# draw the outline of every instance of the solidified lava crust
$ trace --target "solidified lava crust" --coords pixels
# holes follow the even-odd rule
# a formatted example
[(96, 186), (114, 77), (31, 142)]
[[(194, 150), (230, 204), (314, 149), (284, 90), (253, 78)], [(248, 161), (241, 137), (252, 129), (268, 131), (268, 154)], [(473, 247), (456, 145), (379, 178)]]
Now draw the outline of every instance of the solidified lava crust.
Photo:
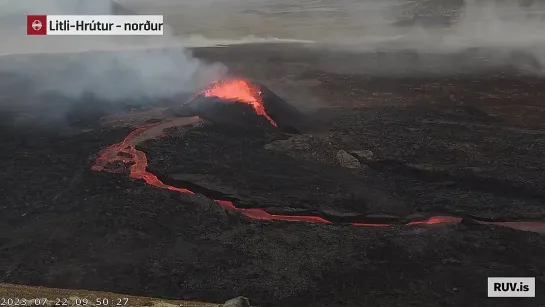
[[(125, 137), (123, 141), (112, 145), (104, 149), (99, 153), (95, 163), (91, 168), (95, 171), (103, 171), (117, 173), (124, 171), (119, 167), (111, 168), (110, 165), (120, 162), (130, 164), (130, 172), (129, 176), (134, 179), (143, 180), (148, 184), (155, 187), (188, 194), (194, 194), (194, 192), (188, 189), (167, 184), (162, 181), (154, 174), (147, 170), (148, 164), (147, 158), (145, 153), (139, 150), (133, 145), (129, 144), (132, 140), (147, 130), (152, 128), (156, 125), (147, 125), (137, 128)], [(304, 215), (272, 214), (263, 209), (255, 208), (238, 208), (233, 201), (218, 199), (213, 200), (224, 209), (238, 212), (249, 218), (257, 220), (307, 222), (314, 223), (333, 224), (332, 222), (319, 216), (313, 215)], [(431, 225), (449, 223), (461, 223), (463, 219), (459, 217), (449, 216), (433, 216), (426, 219), (417, 221), (412, 221), (404, 224), (408, 226), (427, 225)], [(476, 221), (477, 223), (502, 226), (521, 229), (530, 227), (537, 228), (545, 228), (545, 222), (504, 222)], [(390, 227), (397, 224), (389, 223), (354, 222), (349, 224), (358, 227)]]
[[(288, 149), (280, 147), (285, 136), (242, 129), (236, 131), (205, 125), (179, 133), (178, 129), (167, 130), (163, 139), (141, 141), (157, 131), (157, 125), (135, 129), (101, 129), (75, 134), (37, 129), (29, 131), (0, 123), (2, 182), (0, 261), (2, 282), (59, 288), (92, 289), (123, 294), (221, 303), (239, 294), (250, 298), (254, 305), (296, 307), (367, 306), (461, 306), (469, 304), (494, 307), (512, 307), (512, 300), (486, 300), (485, 276), (535, 276), (537, 290), (545, 288), (545, 236), (501, 227), (484, 227), (471, 221), (476, 218), (483, 223), (490, 221), (543, 220), (544, 171), (544, 80), (526, 77), (495, 75), (434, 76), (422, 78), (372, 77), (326, 71), (323, 67), (325, 55), (348, 68), (367, 63), (381, 70), (398, 64), (399, 55), (380, 58), (364, 55), (351, 56), (269, 44), (200, 49), (196, 54), (211, 62), (221, 61), (245, 75), (274, 76), (281, 66), (286, 81), (294, 85), (285, 92), (299, 98), (301, 108), (308, 94), (330, 107), (321, 112), (306, 115), (313, 118), (307, 129), (311, 133), (320, 124), (322, 135), (290, 135)], [(272, 222), (235, 216), (211, 209), (203, 199), (166, 189), (180, 187), (216, 199), (232, 200), (237, 208), (261, 208), (271, 215), (317, 215), (332, 223)], [(465, 219), (461, 223), (440, 227), (385, 227), (403, 217), (408, 221), (428, 221), (431, 214)], [(360, 170), (344, 169), (333, 163), (338, 150), (371, 152), (373, 157), (363, 160)], [(534, 297), (519, 304), (545, 306), (545, 296)], [(349, 217), (351, 222), (375, 227), (334, 226)], [(455, 63), (450, 57), (433, 58), (432, 63)], [(139, 181), (124, 177), (132, 171), (139, 172)], [(6, 81), (12, 91), (25, 92), (29, 85), (16, 88)], [(130, 116), (119, 120), (124, 123), (143, 122)], [(383, 220), (369, 221), (358, 218), (381, 215)], [(218, 192), (206, 194), (195, 186)], [(297, 62), (306, 64), (303, 75)], [(99, 160), (88, 157), (99, 152)], [(308, 150), (294, 145), (309, 145)], [(281, 121), (270, 114), (281, 127)]]

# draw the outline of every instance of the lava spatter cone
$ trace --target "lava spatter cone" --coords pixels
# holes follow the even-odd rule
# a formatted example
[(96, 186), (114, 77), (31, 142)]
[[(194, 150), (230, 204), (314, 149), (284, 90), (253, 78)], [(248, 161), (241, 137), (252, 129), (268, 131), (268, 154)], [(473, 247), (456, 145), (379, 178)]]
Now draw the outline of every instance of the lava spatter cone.
[(298, 125), (302, 120), (302, 114), (296, 109), (263, 85), (239, 78), (232, 78), (215, 82), (209, 87), (198, 94), (190, 100), (180, 106), (171, 108), (169, 111), (176, 116), (197, 116), (218, 125), (245, 126), (258, 126), (264, 124), (281, 129), (285, 131), (295, 132), (299, 131)]

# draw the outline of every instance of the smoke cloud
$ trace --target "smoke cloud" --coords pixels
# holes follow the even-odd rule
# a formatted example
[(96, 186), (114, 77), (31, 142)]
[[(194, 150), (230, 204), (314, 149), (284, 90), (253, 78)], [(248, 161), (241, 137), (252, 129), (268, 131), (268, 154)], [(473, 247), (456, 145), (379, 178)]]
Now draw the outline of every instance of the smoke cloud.
[(167, 30), (164, 36), (148, 37), (123, 37), (119, 36), (103, 37), (82, 36), (78, 37), (26, 36), (26, 14), (58, 14), (69, 15), (84, 14), (95, 15), (119, 13), (121, 7), (109, 0), (0, 0), (0, 91), (0, 107), (20, 107), (24, 105), (34, 105), (47, 113), (42, 115), (59, 118), (70, 109), (70, 101), (75, 103), (92, 96), (96, 100), (108, 101), (111, 111), (115, 110), (116, 103), (123, 101), (138, 101), (138, 103), (147, 103), (181, 94), (192, 93), (225, 73), (226, 68), (220, 64), (206, 64), (192, 57), (191, 53)]

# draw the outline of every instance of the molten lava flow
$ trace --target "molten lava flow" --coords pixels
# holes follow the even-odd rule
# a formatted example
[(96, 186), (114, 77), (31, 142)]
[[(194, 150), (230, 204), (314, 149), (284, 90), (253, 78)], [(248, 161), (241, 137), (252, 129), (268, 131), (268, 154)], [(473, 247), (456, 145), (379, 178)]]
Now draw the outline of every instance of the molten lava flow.
[(431, 217), (426, 220), (422, 221), (416, 221), (408, 223), (407, 225), (429, 225), (447, 223), (461, 223), (462, 219), (457, 217), (447, 216), (433, 216), (435, 217)]
[(224, 100), (248, 104), (254, 109), (257, 115), (265, 117), (274, 127), (278, 127), (276, 123), (266, 112), (259, 88), (242, 79), (230, 79), (216, 82), (208, 89), (205, 90), (201, 93), (206, 97), (216, 97)]
[[(159, 127), (160, 123), (144, 126), (139, 128), (130, 133), (123, 141), (112, 145), (100, 151), (92, 169), (96, 171), (103, 171), (115, 173), (123, 172), (123, 167), (119, 166), (115, 167), (110, 166), (119, 163), (131, 164), (129, 169), (131, 178), (144, 180), (149, 185), (182, 193), (194, 194), (194, 192), (184, 188), (172, 186), (164, 183), (155, 175), (147, 171), (148, 162), (145, 153), (136, 149), (135, 139), (140, 137), (149, 130)], [(237, 208), (233, 202), (225, 200), (214, 200), (218, 205), (225, 209), (238, 212), (249, 218), (259, 220), (275, 220), (305, 222), (331, 224), (333, 223), (319, 216), (304, 215), (281, 215), (269, 213), (262, 209), (254, 208)], [(545, 222), (490, 222), (476, 221), (481, 224), (487, 224), (507, 227), (516, 229), (533, 231), (538, 232), (545, 232)], [(457, 224), (462, 222), (461, 218), (449, 216), (435, 216), (421, 221), (415, 221), (404, 224), (409, 226), (451, 223)], [(390, 227), (395, 225), (393, 224), (375, 223), (352, 223), (349, 225), (360, 227)]]
[(130, 133), (122, 142), (112, 145), (100, 151), (95, 163), (92, 167), (92, 170), (99, 171), (105, 171), (115, 173), (123, 172), (123, 167), (110, 168), (109, 165), (118, 162), (131, 164), (130, 169), (130, 177), (134, 179), (143, 179), (146, 183), (156, 187), (184, 193), (195, 194), (191, 191), (183, 188), (179, 188), (165, 184), (157, 178), (157, 176), (147, 171), (147, 158), (144, 152), (137, 150), (134, 145), (130, 145), (130, 141), (154, 125), (147, 125), (139, 128)]

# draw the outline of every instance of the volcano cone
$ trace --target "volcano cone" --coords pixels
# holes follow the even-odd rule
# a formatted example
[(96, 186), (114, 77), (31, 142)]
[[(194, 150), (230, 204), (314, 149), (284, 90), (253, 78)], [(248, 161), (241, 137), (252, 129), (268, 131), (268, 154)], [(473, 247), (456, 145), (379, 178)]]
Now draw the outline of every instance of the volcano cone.
[(253, 83), (243, 80), (230, 80), (216, 83), (210, 88), (200, 93), (192, 99), (180, 106), (171, 108), (170, 112), (176, 116), (184, 117), (197, 116), (218, 125), (243, 126), (252, 126), (267, 125), (275, 127), (287, 132), (297, 133), (299, 130), (299, 124), (302, 122), (303, 116), (299, 111), (262, 84)]

